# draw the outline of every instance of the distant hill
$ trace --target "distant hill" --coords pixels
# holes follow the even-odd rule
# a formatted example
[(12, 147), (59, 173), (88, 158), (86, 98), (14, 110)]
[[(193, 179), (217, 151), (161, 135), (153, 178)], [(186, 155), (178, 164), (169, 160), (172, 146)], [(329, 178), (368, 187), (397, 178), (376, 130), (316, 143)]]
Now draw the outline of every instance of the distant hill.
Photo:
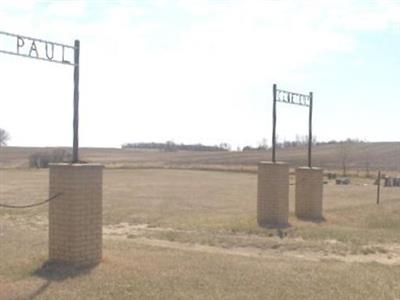
[[(81, 148), (81, 160), (102, 163), (109, 167), (133, 168), (144, 167), (220, 168), (235, 169), (239, 168), (253, 170), (259, 161), (271, 159), (271, 150), (238, 152), (232, 151), (217, 151), (213, 152), (195, 151), (180, 151), (170, 152), (153, 150), (103, 148)], [(376, 143), (351, 143), (345, 146), (339, 143), (317, 145), (313, 147), (313, 165), (329, 169), (341, 170), (344, 161), (348, 169), (363, 172), (368, 169), (373, 170), (381, 169), (391, 171), (400, 171), (400, 142), (380, 142)], [(51, 151), (56, 148), (5, 147), (0, 147), (0, 167), (27, 167), (29, 156), (35, 152)], [(279, 149), (277, 151), (277, 159), (288, 163), (293, 167), (307, 165), (307, 148), (302, 146)]]

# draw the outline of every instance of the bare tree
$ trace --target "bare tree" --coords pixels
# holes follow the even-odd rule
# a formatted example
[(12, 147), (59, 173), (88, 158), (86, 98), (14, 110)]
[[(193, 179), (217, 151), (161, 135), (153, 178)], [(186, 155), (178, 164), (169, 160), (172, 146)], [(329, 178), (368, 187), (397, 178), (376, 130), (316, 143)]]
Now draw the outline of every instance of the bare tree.
[(0, 129), (0, 147), (2, 146), (6, 146), (8, 141), (10, 140), (10, 136), (8, 132), (5, 130), (1, 128)]
[(266, 138), (262, 138), (261, 142), (259, 143), (258, 148), (260, 150), (268, 150), (268, 142)]
[[(309, 141), (309, 136), (307, 135), (298, 135), (298, 134), (296, 135), (295, 144), (296, 146), (303, 145), (308, 145)], [(313, 134), (311, 141), (312, 145), (316, 145), (317, 143), (317, 137), (314, 135)]]
[(231, 150), (231, 148), (230, 144), (223, 142), (219, 144), (219, 147), (222, 149), (229, 151)]
[(297, 134), (296, 137), (295, 141), (297, 146), (302, 145), (306, 145), (308, 142), (308, 136), (304, 135), (301, 135)]
[(314, 135), (312, 137), (312, 145), (317, 145), (317, 137), (318, 136)]
[(369, 178), (370, 176), (370, 159), (369, 150), (369, 146), (367, 143), (366, 147), (365, 156), (365, 163), (366, 173), (366, 177)]

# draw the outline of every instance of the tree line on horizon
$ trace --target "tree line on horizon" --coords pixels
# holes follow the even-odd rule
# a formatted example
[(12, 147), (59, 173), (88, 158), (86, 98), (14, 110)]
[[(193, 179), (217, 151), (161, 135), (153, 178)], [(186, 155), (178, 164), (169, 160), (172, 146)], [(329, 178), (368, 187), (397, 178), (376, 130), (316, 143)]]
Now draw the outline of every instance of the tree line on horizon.
[[(122, 149), (138, 149), (157, 150), (170, 152), (177, 151), (231, 151), (232, 147), (227, 143), (221, 143), (218, 145), (205, 145), (200, 143), (196, 144), (192, 144), (176, 143), (172, 141), (163, 142), (148, 142), (126, 143), (121, 146)], [(296, 136), (296, 140), (286, 140), (276, 143), (276, 147), (280, 149), (285, 148), (290, 148), (308, 145), (308, 136)], [(272, 148), (268, 144), (266, 139), (264, 138), (256, 147), (248, 145), (241, 148), (237, 146), (236, 151), (266, 151)], [(364, 143), (366, 142), (358, 139), (353, 139), (339, 140), (341, 141), (332, 140), (325, 142), (317, 142), (315, 135), (312, 140), (312, 145), (337, 144), (348, 144)]]
[[(126, 143), (121, 146), (121, 148), (145, 149), (150, 149), (166, 151), (231, 151), (232, 149), (230, 144), (223, 142), (218, 145), (204, 145), (200, 143), (194, 144), (187, 144), (181, 143), (179, 144), (172, 141), (166, 141), (165, 143), (153, 142)], [(296, 135), (295, 140), (284, 140), (280, 143), (278, 136), (276, 146), (278, 148), (290, 148), (308, 145), (308, 135)], [(358, 139), (354, 139), (348, 138), (344, 140), (332, 140), (325, 142), (317, 142), (317, 138), (313, 135), (312, 142), (313, 145), (336, 144), (348, 144), (367, 143), (369, 142)], [(248, 145), (241, 148), (237, 146), (236, 151), (266, 151), (270, 149), (267, 139), (263, 138), (260, 143), (256, 147)], [(11, 138), (9, 133), (4, 129), (0, 128), (0, 146), (7, 146), (8, 142)]]
[(182, 144), (184, 143), (177, 144), (172, 141), (168, 141), (164, 143), (149, 142), (149, 143), (142, 142), (136, 143), (127, 143), (122, 145), (121, 148), (126, 149), (149, 149), (160, 150), (169, 152), (178, 151), (230, 151), (231, 149), (230, 145), (226, 143), (221, 143), (218, 145), (204, 145), (200, 143), (196, 144)]

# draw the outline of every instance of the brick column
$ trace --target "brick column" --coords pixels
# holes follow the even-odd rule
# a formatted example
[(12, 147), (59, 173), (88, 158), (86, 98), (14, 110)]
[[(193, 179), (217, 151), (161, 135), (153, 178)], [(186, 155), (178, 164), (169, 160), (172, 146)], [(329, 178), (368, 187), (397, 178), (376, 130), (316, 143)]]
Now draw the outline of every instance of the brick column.
[(100, 262), (102, 255), (102, 182), (103, 166), (95, 164), (50, 164), (49, 187), (49, 194), (52, 196), (62, 192), (62, 195), (51, 201), (49, 205), (49, 259), (52, 260), (65, 262), (77, 265), (91, 265)]
[(289, 166), (285, 163), (263, 162), (258, 163), (258, 185), (257, 208), (257, 220), (259, 225), (288, 225), (289, 200)]
[(295, 212), (297, 217), (305, 219), (312, 219), (317, 220), (323, 218), (322, 210), (323, 196), (323, 170), (319, 168), (300, 167), (296, 169), (296, 176), (295, 199)]

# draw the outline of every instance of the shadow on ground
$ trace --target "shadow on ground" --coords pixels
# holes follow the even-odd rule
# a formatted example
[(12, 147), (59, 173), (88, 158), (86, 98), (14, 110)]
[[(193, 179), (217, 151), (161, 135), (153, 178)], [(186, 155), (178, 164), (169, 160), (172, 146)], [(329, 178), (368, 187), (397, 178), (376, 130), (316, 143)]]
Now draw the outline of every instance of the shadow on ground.
[(23, 299), (31, 300), (35, 299), (45, 292), (48, 288), (53, 282), (61, 282), (67, 279), (86, 275), (90, 273), (97, 265), (97, 264), (82, 267), (78, 267), (73, 265), (61, 262), (50, 261), (46, 261), (43, 265), (38, 268), (31, 273), (32, 276), (36, 276), (46, 280), (40, 287), (29, 295)]

